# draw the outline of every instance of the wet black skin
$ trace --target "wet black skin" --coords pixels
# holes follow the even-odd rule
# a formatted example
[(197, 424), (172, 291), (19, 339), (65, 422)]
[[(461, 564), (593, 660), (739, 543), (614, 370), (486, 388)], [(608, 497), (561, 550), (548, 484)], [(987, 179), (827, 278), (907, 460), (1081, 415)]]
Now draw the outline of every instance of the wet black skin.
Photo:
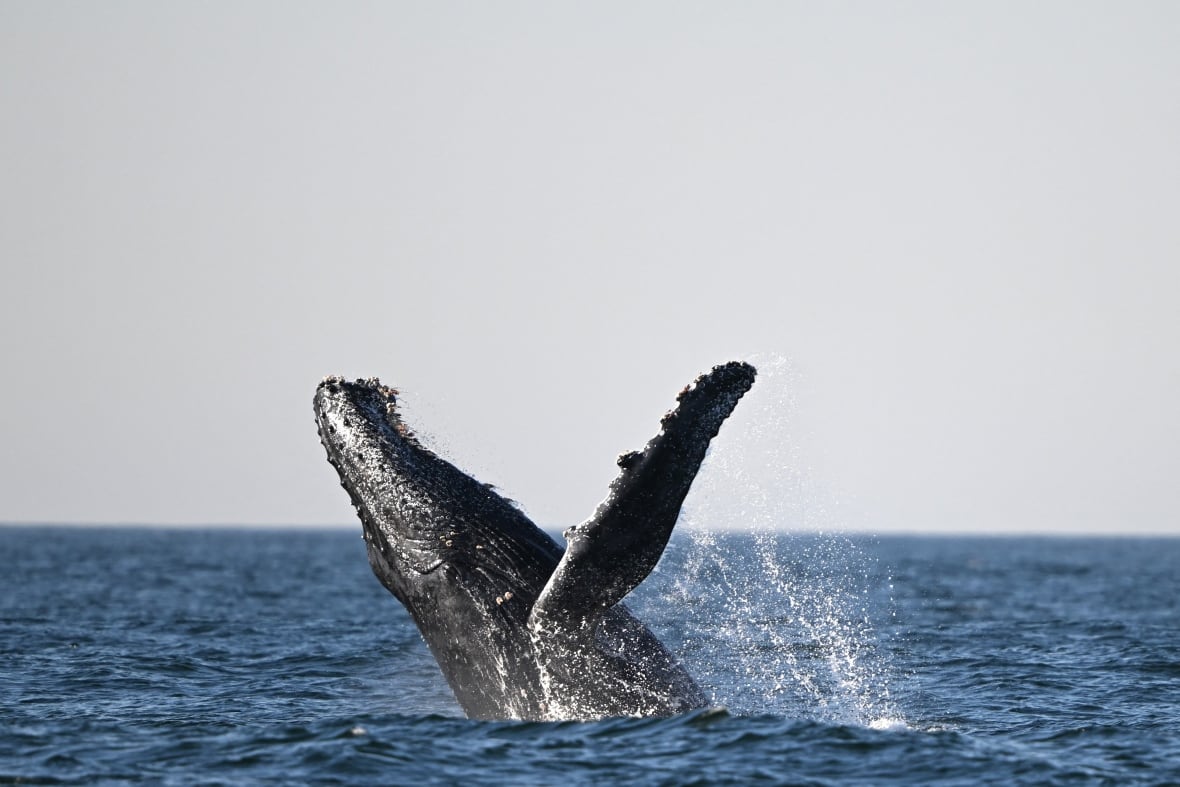
[(731, 363), (715, 368), (681, 393), (677, 409), (665, 416), (660, 433), (641, 451), (620, 456), (622, 471), (592, 519), (566, 531), (568, 547), (564, 550), (507, 500), (419, 444), (396, 413), (396, 392), (373, 380), (351, 382), (329, 377), (317, 388), (314, 405), (320, 438), (362, 522), (370, 564), (379, 581), (408, 609), (467, 716), (482, 719), (543, 719), (676, 714), (706, 704), (705, 695), (666, 649), (620, 601), (649, 574), (661, 555), (711, 439), (753, 381), (755, 370), (747, 364)]

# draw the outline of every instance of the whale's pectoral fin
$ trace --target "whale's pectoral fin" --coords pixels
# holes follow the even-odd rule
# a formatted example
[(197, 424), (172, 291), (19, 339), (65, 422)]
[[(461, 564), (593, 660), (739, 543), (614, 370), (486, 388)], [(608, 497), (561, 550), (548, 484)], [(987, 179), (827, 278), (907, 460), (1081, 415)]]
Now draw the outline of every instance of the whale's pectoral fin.
[(565, 532), (569, 546), (534, 606), (529, 623), (542, 628), (579, 626), (594, 621), (634, 589), (653, 570), (665, 548), (684, 500), (706, 454), (710, 442), (754, 380), (756, 369), (747, 363), (733, 362), (715, 367), (681, 392), (678, 407), (663, 418), (661, 431), (640, 451), (620, 455), (618, 463), (622, 470), (592, 519)]

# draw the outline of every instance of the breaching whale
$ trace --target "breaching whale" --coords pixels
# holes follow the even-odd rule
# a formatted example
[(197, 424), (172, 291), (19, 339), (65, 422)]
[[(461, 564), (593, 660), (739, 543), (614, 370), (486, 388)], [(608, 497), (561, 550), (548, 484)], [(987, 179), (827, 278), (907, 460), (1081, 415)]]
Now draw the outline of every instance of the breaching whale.
[(680, 392), (677, 406), (663, 417), (660, 431), (643, 449), (619, 456), (620, 473), (591, 519), (565, 530), (565, 551), (513, 504), (421, 445), (397, 412), (397, 392), (374, 379), (351, 381), (329, 376), (317, 388), (313, 404), (321, 442), (361, 520), (370, 565), (377, 578), (409, 611), (466, 715), (471, 718), (548, 720), (677, 714), (707, 704), (703, 692), (667, 649), (621, 602), (652, 571), (664, 550), (684, 500), (713, 437), (755, 379), (754, 367), (733, 361), (713, 368)]

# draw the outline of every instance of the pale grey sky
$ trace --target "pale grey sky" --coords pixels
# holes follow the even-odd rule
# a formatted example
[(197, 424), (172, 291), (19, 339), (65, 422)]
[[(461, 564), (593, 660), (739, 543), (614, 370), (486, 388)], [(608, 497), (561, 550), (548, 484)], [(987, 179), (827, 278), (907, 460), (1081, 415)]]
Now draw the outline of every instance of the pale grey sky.
[(403, 389), (412, 420), (458, 464), (499, 485), (544, 525), (564, 525), (588, 516), (615, 474), (614, 455), (644, 443), (682, 385), (715, 362), (762, 352), (772, 366), (723, 435), (691, 508), (712, 523), (898, 529), (1180, 531), (1180, 272), (1180, 4), (1172, 2), (662, 3), (83, 3), (0, 0), (0, 255), (3, 260), (0, 521), (195, 523), (354, 523), (317, 440), (309, 401), (322, 375), (376, 376)]

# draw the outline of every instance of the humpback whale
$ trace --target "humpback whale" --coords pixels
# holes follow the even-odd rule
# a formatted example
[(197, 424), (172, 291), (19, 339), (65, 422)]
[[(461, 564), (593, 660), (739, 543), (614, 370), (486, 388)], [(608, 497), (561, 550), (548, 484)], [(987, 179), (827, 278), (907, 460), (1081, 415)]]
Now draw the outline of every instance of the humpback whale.
[(315, 392), (314, 409), (320, 439), (361, 521), (369, 563), (378, 580), (407, 608), (465, 713), (469, 718), (546, 720), (677, 714), (707, 704), (705, 694), (664, 645), (621, 602), (652, 571), (662, 554), (710, 442), (754, 380), (756, 370), (747, 363), (733, 362), (715, 367), (679, 392), (676, 407), (663, 417), (660, 431), (642, 449), (619, 455), (620, 473), (590, 520), (566, 529), (564, 550), (509, 501), (423, 446), (402, 419), (397, 407), (398, 392), (374, 378), (350, 382), (338, 377), (326, 377)]

